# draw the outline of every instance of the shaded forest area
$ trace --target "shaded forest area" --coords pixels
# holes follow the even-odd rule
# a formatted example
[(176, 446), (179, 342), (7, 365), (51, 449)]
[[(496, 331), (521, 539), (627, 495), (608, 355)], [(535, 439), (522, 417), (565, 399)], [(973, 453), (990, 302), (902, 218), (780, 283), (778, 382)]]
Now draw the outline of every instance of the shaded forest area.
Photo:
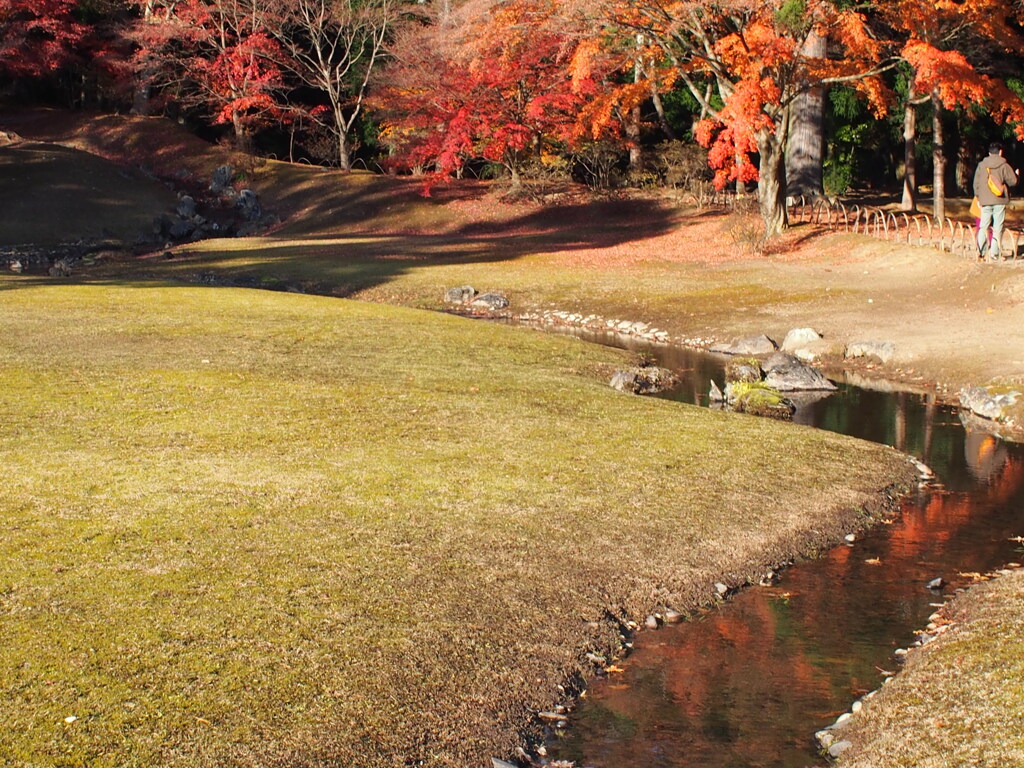
[(975, 164), (992, 139), (1006, 141), (1010, 162), (1020, 166), (1024, 155), (1015, 141), (1024, 137), (1024, 4), (1016, 0), (893, 0), (853, 3), (848, 0), (706, 0), (668, 3), (646, 0), (0, 0), (0, 94), (8, 105), (44, 104), (76, 109), (168, 115), (210, 141), (230, 142), (244, 151), (296, 162), (423, 175), (425, 190), (450, 177), (506, 178), (514, 190), (573, 180), (599, 188), (712, 183), (718, 188), (754, 185), (769, 235), (786, 228), (786, 196), (842, 195), (852, 188), (902, 191), (904, 209), (915, 209), (924, 186), (940, 219), (946, 193), (966, 194)]

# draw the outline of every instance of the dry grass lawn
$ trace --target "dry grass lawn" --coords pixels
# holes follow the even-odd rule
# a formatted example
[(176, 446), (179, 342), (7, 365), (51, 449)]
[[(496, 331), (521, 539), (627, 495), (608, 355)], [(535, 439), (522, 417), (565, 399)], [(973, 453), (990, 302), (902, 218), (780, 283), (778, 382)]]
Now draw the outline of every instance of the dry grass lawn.
[[(233, 159), (285, 223), (266, 237), (179, 245), (171, 258), (113, 259), (68, 281), (0, 276), (0, 459), (4, 468), (0, 566), (0, 758), (24, 766), (484, 765), (490, 755), (510, 756), (535, 712), (559, 699), (559, 684), (590, 670), (583, 653), (615, 647), (617, 623), (667, 605), (687, 609), (710, 600), (714, 580), (741, 583), (764, 565), (808, 552), (860, 524), (884, 485), (908, 478), (908, 467), (893, 451), (807, 430), (614, 394), (604, 383), (623, 355), (565, 340), (403, 308), (439, 309), (444, 288), (465, 284), (509, 294), (516, 312), (554, 308), (647, 322), (680, 337), (717, 339), (811, 325), (833, 340), (891, 339), (898, 356), (881, 374), (954, 391), (961, 384), (1024, 379), (1024, 270), (974, 263), (926, 249), (795, 227), (782, 245), (757, 260), (742, 249), (743, 221), (662, 199), (562, 199), (545, 204), (506, 204), (480, 184), (455, 185), (422, 199), (415, 181), (329, 173), (275, 163), (256, 166)], [(998, 765), (1020, 763), (1019, 727), (1001, 717), (1021, 700), (1013, 650), (1019, 643), (1019, 580), (1014, 576), (963, 603), (976, 619), (945, 638), (871, 707), (858, 765), (923, 765), (942, 753)], [(4, 208), (37, 201), (0, 223), (2, 244), (120, 235), (174, 206), (167, 189), (78, 153), (50, 150), (47, 169), (22, 162), (36, 144), (0, 151)], [(47, 113), (4, 117), (5, 128), (200, 184), (226, 155), (182, 134), (167, 121)], [(199, 278), (369, 300), (189, 286)], [(61, 195), (56, 178), (105, 180)], [(49, 195), (25, 195), (26, 174), (37, 172)], [(906, 716), (929, 701), (924, 731)], [(59, 168), (64, 160), (80, 161), (80, 174)]]
[(884, 485), (909, 480), (907, 462), (890, 449), (803, 428), (619, 394), (604, 383), (625, 355), (567, 339), (420, 311), (285, 293), (160, 285), (77, 285), (0, 277), (0, 320), (6, 331), (0, 358), (0, 458), (6, 475), (0, 549), (0, 751), (8, 764), (26, 766), (481, 765), (491, 755), (509, 756), (537, 710), (552, 706), (573, 674), (589, 671), (584, 652), (614, 648), (616, 623), (666, 606), (687, 609), (711, 600), (715, 579), (739, 585), (771, 563), (809, 552), (866, 523)]
[(1021, 703), (1024, 699), (1024, 655), (1020, 646), (1024, 631), (1024, 571), (1017, 570), (975, 587), (955, 601), (946, 611), (957, 624), (933, 643), (911, 653), (905, 670), (870, 701), (842, 732), (842, 738), (851, 740), (854, 746), (843, 754), (841, 768), (948, 768), (952, 766), (1024, 766), (1024, 731), (1021, 724)]

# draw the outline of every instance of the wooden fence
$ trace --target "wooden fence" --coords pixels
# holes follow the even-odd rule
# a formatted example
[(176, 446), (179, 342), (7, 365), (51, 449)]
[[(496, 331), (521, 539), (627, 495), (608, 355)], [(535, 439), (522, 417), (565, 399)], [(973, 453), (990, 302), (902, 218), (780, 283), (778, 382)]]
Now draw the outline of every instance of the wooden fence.
[[(883, 209), (822, 199), (808, 201), (802, 198), (791, 198), (788, 210), (790, 222), (809, 223), (832, 230), (865, 235), (888, 241), (927, 246), (973, 259), (979, 258), (974, 222), (956, 221), (948, 217), (940, 224), (929, 215), (887, 211)], [(1004, 227), (1000, 243), (1000, 252), (1003, 261), (1024, 263), (1024, 230)], [(735, 193), (711, 189), (703, 190), (693, 196), (692, 201), (701, 207), (712, 206), (734, 207), (736, 200)]]
[[(848, 206), (841, 201), (820, 200), (810, 203), (801, 198), (793, 202), (789, 208), (790, 221), (808, 222), (835, 230), (863, 234), (889, 241), (928, 246), (973, 259), (979, 258), (974, 222), (955, 221), (947, 216), (941, 224), (930, 215), (887, 211), (873, 207)], [(1000, 243), (1000, 252), (1003, 260), (1024, 260), (1024, 231), (1005, 226)]]

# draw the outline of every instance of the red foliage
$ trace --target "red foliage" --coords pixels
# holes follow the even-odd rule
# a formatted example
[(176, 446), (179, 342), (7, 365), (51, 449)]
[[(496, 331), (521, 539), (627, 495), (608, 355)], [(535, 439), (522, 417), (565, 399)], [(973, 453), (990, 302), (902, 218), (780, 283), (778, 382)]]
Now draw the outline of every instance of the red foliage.
[(527, 157), (540, 157), (553, 146), (565, 146), (572, 138), (575, 113), (582, 107), (586, 88), (572, 78), (569, 66), (576, 41), (555, 24), (554, 4), (546, 0), (516, 0), (494, 7), (472, 2), (462, 8), (457, 29), (436, 24), (415, 30), (395, 46), (402, 56), (382, 76), (383, 84), (370, 104), (382, 121), (382, 139), (393, 153), (392, 160), (398, 167), (432, 169), (435, 180), (458, 172), (470, 160), (480, 158), (504, 164), (515, 173)]
[(262, 113), (277, 113), (281, 108), (274, 98), (275, 92), (284, 85), (280, 68), (272, 62), (280, 53), (280, 46), (264, 32), (256, 32), (221, 50), (213, 60), (197, 59), (194, 64), (194, 73), (202, 78), (205, 88), (220, 106), (220, 110), (215, 116), (215, 123), (230, 123), (243, 114), (248, 122), (253, 122)]
[(34, 77), (55, 71), (73, 57), (75, 48), (86, 32), (86, 27), (75, 20), (73, 13), (77, 5), (76, 0), (0, 0), (0, 70), (16, 77)]
[(215, 123), (232, 123), (238, 136), (257, 126), (281, 118), (286, 109), (279, 97), (284, 84), (280, 62), (285, 54), (264, 27), (265, 15), (237, 0), (187, 0), (156, 7), (149, 5), (133, 32), (138, 47), (135, 57), (135, 69), (140, 79), (163, 90), (164, 96), (189, 106), (203, 105)]

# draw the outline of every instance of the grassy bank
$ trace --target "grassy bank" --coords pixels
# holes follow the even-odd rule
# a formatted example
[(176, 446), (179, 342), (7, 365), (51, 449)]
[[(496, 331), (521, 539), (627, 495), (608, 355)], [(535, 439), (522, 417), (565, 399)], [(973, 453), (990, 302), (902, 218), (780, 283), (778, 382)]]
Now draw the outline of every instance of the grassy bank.
[(586, 670), (585, 650), (608, 648), (614, 638), (607, 616), (639, 618), (660, 606), (690, 607), (711, 599), (713, 580), (740, 583), (764, 564), (807, 551), (855, 526), (880, 487), (909, 476), (903, 460), (889, 449), (803, 428), (622, 395), (604, 384), (623, 354), (537, 333), (394, 307), (283, 293), (146, 284), (66, 284), (0, 277), (0, 318), (6, 333), (0, 353), (0, 452), (5, 484), (0, 550), (0, 754), (17, 766), (61, 766), (481, 765), (490, 754), (509, 755), (534, 710), (552, 705), (568, 675)]
[[(200, 276), (410, 305), (437, 307), (444, 287), (467, 284), (508, 293), (515, 313), (551, 308), (649, 323), (681, 339), (729, 340), (742, 335), (766, 333), (780, 340), (790, 328), (811, 326), (836, 343), (885, 339), (895, 343), (895, 356), (882, 373), (918, 385), (940, 384), (952, 394), (965, 385), (1024, 380), (1024, 363), (1016, 347), (1003, 341), (1024, 323), (1024, 271), (937, 252), (931, 248), (827, 232), (799, 223), (763, 257), (751, 258), (749, 248), (757, 223), (716, 210), (697, 211), (673, 195), (593, 196), (565, 186), (562, 194), (543, 201), (507, 203), (493, 185), (463, 181), (435, 188), (432, 198), (423, 198), (419, 179), (340, 173), (270, 161), (254, 161), (200, 141), (167, 119), (40, 111), (3, 113), (1, 127), (36, 141), (54, 141), (126, 165), (144, 167), (194, 192), (206, 189), (213, 168), (228, 162), (238, 170), (238, 183), (258, 190), (264, 209), (279, 215), (283, 223), (265, 238), (180, 245), (173, 260), (132, 261), (106, 273), (122, 280), (144, 274), (193, 280)], [(133, 188), (131, 195), (90, 195), (84, 189), (71, 203), (83, 212), (91, 205), (92, 215), (79, 228), (59, 205), (44, 206), (43, 216), (9, 218), (5, 225), (24, 240), (33, 228), (40, 242), (119, 230), (136, 213), (144, 223), (170, 209), (158, 200), (168, 190)], [(16, 174), (0, 180), (0, 196), (19, 203), (26, 190)], [(48, 171), (66, 179), (85, 177), (88, 168)], [(1023, 211), (1011, 206), (1007, 222), (1021, 227)], [(964, 212), (967, 201), (949, 200), (947, 209)]]
[(810, 326), (839, 344), (873, 339), (894, 341), (896, 351), (884, 374), (918, 384), (941, 384), (951, 391), (1000, 377), (1024, 377), (1024, 363), (1016, 349), (1001, 342), (1007, 330), (1024, 323), (1024, 273), (1018, 269), (992, 267), (930, 248), (796, 226), (764, 258), (751, 258), (744, 236), (752, 223), (719, 210), (698, 210), (666, 197), (576, 199), (570, 196), (544, 204), (506, 203), (478, 183), (439, 188), (432, 199), (420, 198), (416, 181), (357, 174), (347, 178), (271, 163), (258, 171), (257, 184), (285, 216), (285, 225), (262, 238), (185, 244), (174, 249), (175, 258), (116, 265), (110, 275), (142, 274), (193, 280), (202, 274), (247, 285), (292, 286), (313, 292), (422, 307), (439, 308), (444, 288), (464, 284), (509, 295), (515, 313), (552, 309), (648, 323), (680, 339), (732, 340), (739, 336), (766, 333), (781, 342), (789, 329)]
[(1024, 634), (1024, 619), (1019, 608), (1024, 600), (1024, 571), (1017, 570), (974, 588), (958, 598), (947, 611), (957, 625), (923, 649), (912, 651), (905, 670), (879, 692), (840, 735), (854, 744), (840, 759), (841, 768), (935, 768), (949, 766), (1024, 766), (1024, 737), (1021, 726), (1024, 709), (1024, 660), (1019, 640)]

